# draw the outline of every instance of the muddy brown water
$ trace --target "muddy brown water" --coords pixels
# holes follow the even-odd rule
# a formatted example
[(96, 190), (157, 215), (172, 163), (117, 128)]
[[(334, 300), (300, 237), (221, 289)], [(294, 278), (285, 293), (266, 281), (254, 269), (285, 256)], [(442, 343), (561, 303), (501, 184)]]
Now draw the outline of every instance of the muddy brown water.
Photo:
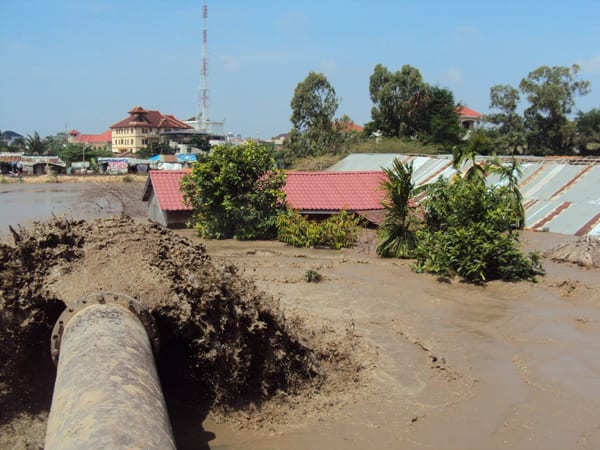
[[(358, 336), (352, 355), (363, 366), (356, 381), (346, 380), (347, 387), (315, 392), (306, 396), (262, 405), (260, 409), (220, 414), (211, 413), (185, 428), (184, 448), (222, 449), (304, 449), (308, 448), (349, 449), (379, 448), (436, 449), (600, 449), (600, 364), (597, 356), (600, 345), (600, 277), (598, 270), (544, 260), (547, 275), (534, 283), (491, 283), (484, 287), (475, 287), (458, 282), (442, 283), (430, 276), (411, 272), (410, 262), (383, 260), (373, 256), (374, 239), (369, 236), (360, 248), (340, 251), (289, 248), (277, 242), (256, 242), (212, 241), (202, 242), (215, 264), (235, 263), (241, 275), (278, 300), (289, 321), (299, 318), (313, 326), (320, 339), (331, 337), (329, 344), (334, 349), (340, 329)], [(575, 237), (542, 233), (523, 233), (524, 248), (546, 250), (560, 244), (573, 241)], [(43, 414), (16, 428), (23, 435), (44, 427)], [(323, 275), (322, 283), (306, 283), (303, 278), (305, 270), (314, 270)], [(177, 234), (200, 243), (188, 230)], [(73, 298), (79, 293), (70, 287)], [(183, 414), (179, 421), (191, 420)]]

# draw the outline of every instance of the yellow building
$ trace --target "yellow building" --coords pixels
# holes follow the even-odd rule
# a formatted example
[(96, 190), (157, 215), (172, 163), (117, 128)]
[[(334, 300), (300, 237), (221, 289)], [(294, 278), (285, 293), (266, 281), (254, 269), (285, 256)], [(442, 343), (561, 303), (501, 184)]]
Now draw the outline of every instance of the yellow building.
[(159, 110), (146, 110), (138, 105), (129, 112), (129, 117), (118, 122), (111, 126), (112, 136), (112, 149), (113, 153), (117, 153), (130, 152), (135, 153), (153, 143), (157, 144), (166, 142), (166, 137), (161, 134), (184, 129), (191, 129), (192, 127), (171, 115), (163, 115)]

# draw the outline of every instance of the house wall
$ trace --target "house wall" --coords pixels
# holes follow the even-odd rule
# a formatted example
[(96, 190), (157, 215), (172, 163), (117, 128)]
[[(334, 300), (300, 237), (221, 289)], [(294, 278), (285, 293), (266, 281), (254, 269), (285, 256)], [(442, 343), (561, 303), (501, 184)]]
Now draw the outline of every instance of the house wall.
[(159, 143), (159, 128), (154, 128), (143, 126), (130, 126), (128, 127), (116, 128), (112, 129), (112, 149), (113, 153), (120, 153), (127, 151), (137, 152), (142, 149), (147, 147), (151, 143)]
[(167, 228), (186, 228), (187, 222), (191, 216), (191, 211), (166, 211), (167, 219)]
[(160, 224), (163, 226), (167, 227), (167, 213), (161, 210), (156, 197), (155, 193), (153, 191), (149, 194), (148, 205), (148, 217), (150, 220)]

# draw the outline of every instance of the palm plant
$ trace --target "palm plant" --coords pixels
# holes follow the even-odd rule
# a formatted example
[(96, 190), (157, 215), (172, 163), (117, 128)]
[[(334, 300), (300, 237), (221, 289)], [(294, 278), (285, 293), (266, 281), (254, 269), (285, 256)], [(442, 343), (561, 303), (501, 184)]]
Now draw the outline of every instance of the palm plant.
[(478, 154), (486, 154), (490, 148), (491, 142), (486, 133), (482, 130), (476, 130), (468, 139), (465, 145), (455, 146), (453, 149), (453, 166), (459, 176), (463, 176), (462, 167), (467, 161), (471, 161), (471, 165), (464, 174), (464, 178), (469, 181), (478, 182), (483, 183), (487, 174), (483, 165), (477, 163), (476, 158)]
[(506, 187), (510, 196), (511, 209), (516, 219), (515, 229), (523, 229), (525, 225), (525, 212), (523, 206), (523, 196), (519, 189), (519, 182), (522, 176), (523, 171), (521, 165), (513, 155), (509, 163), (508, 164), (504, 164), (497, 159), (492, 160), (490, 171), (499, 175), (500, 179), (506, 182)]
[(385, 210), (385, 218), (378, 231), (379, 241), (376, 251), (378, 255), (385, 257), (410, 258), (414, 256), (414, 251), (417, 245), (416, 233), (417, 223), (415, 212), (416, 206), (413, 200), (425, 187), (416, 188), (413, 179), (413, 163), (403, 163), (398, 159), (394, 159), (391, 168), (383, 168), (388, 179), (381, 184), (387, 193), (382, 205)]

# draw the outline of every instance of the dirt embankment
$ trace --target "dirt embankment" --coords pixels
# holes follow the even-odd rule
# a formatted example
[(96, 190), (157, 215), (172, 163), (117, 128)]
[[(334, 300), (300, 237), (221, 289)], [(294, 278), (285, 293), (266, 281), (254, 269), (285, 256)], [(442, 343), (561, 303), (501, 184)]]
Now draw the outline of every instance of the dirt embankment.
[[(332, 385), (349, 389), (361, 366), (350, 357), (354, 337), (350, 333), (335, 342), (314, 328), (310, 331), (300, 316), (288, 320), (276, 301), (239, 275), (235, 266), (213, 262), (202, 246), (153, 224), (140, 224), (125, 216), (88, 222), (59, 218), (37, 224), (30, 230), (13, 230), (14, 245), (0, 244), (0, 417), (0, 443), (21, 441), (23, 447), (38, 446), (43, 442), (44, 422), (50, 403), (55, 373), (49, 350), (50, 331), (61, 311), (86, 293), (98, 290), (122, 292), (136, 298), (149, 309), (157, 322), (161, 340), (161, 350), (157, 365), (172, 416), (177, 416), (177, 405), (185, 404), (201, 417), (209, 410), (242, 410), (262, 404), (265, 400), (280, 402)], [(179, 424), (173, 423), (177, 435)]]

